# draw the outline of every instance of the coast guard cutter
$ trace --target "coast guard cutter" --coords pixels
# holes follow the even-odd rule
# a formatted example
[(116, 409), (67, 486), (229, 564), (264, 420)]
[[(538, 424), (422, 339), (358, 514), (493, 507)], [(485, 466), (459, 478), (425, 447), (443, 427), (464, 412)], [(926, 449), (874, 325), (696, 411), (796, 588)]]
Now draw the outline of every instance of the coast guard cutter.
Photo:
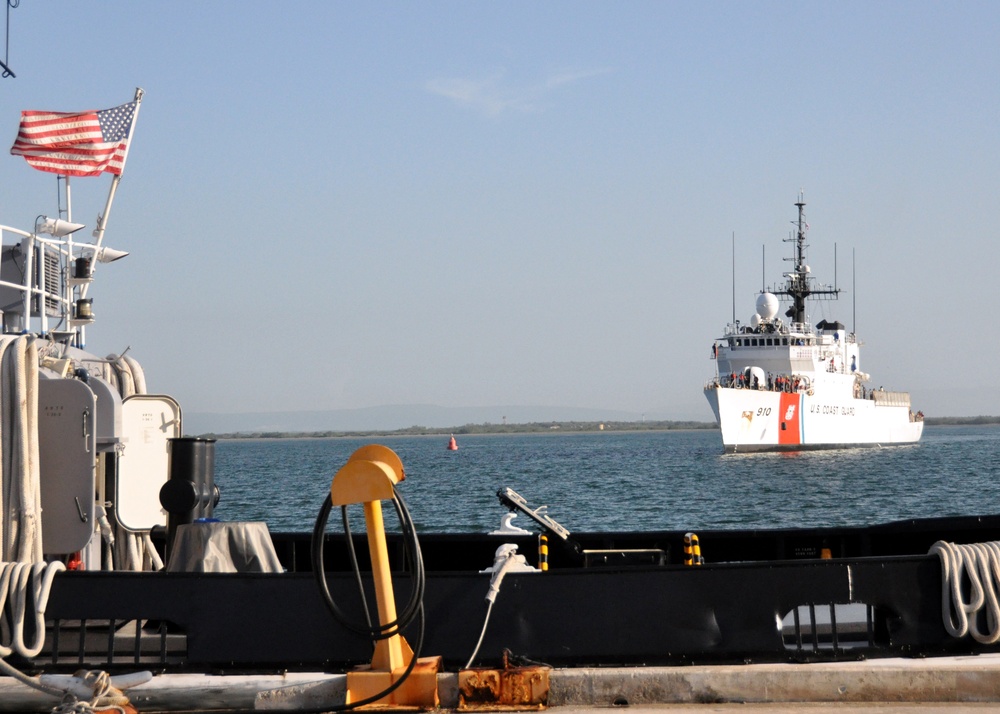
[[(804, 214), (805, 205), (800, 196), (794, 245), (794, 269), (786, 274), (783, 289), (762, 291), (756, 302), (756, 311), (748, 326), (735, 321), (727, 326), (724, 335), (713, 342), (712, 355), (717, 365), (717, 377), (705, 386), (705, 393), (721, 429), (726, 452), (781, 451), (915, 443), (920, 439), (923, 428), (923, 414), (912, 410), (909, 393), (871, 388), (869, 375), (861, 370), (859, 340), (841, 322), (823, 320), (813, 327), (806, 312), (806, 297), (836, 299), (840, 289), (816, 285), (805, 260), (806, 224)], [(783, 318), (779, 316), (780, 296), (791, 303)]]

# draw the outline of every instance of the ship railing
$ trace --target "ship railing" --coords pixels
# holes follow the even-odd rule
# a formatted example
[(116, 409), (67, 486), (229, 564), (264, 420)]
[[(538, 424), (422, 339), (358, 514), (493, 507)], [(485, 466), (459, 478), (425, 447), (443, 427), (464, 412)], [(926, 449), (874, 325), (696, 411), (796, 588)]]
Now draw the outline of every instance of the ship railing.
[[(23, 283), (16, 283), (2, 279), (4, 274), (0, 273), (0, 291), (5, 288), (9, 289), (21, 294), (21, 296), (27, 309), (31, 306), (27, 304), (30, 300), (30, 295), (29, 288)], [(30, 238), (30, 234), (20, 230), (12, 228), (8, 226), (0, 225), (0, 245), (4, 248), (8, 248), (8, 242), (6, 234), (10, 233), (25, 238)], [(10, 247), (19, 244), (22, 240), (10, 241)], [(27, 283), (27, 272), (23, 280)]]
[[(21, 283), (3, 279), (4, 275), (0, 272), (0, 295), (7, 306), (21, 304), (18, 308), (8, 307), (7, 311), (20, 316), (20, 324), (15, 327), (12, 317), (5, 316), (3, 327), (4, 332), (30, 330), (31, 317), (38, 317), (40, 332), (44, 334), (50, 330), (49, 318), (55, 318), (55, 322), (61, 322), (70, 314), (72, 301), (63, 291), (63, 284), (69, 284), (68, 267), (72, 254), (66, 241), (49, 239), (12, 227), (0, 225), (0, 249), (13, 251), (19, 246), (26, 246)], [(51, 273), (53, 259), (56, 264), (56, 274)], [(16, 237), (9, 241), (10, 236)]]
[(137, 666), (161, 668), (182, 666), (187, 658), (187, 636), (176, 624), (165, 620), (85, 618), (81, 619), (55, 618), (49, 624), (42, 655), (37, 661), (37, 666), (61, 669), (73, 667), (102, 667), (118, 671), (126, 671)]
[[(799, 323), (797, 322), (788, 324), (782, 323), (776, 326), (771, 323), (766, 323), (772, 326), (772, 333), (781, 335), (806, 336), (811, 336), (816, 334), (814, 327), (808, 323)], [(738, 322), (726, 324), (723, 337), (740, 336), (751, 334), (763, 334), (764, 330), (755, 328), (748, 324), (744, 324)]]
[(874, 401), (876, 406), (885, 406), (908, 407), (911, 405), (910, 396), (908, 392), (896, 392), (877, 389), (870, 392), (871, 399)]

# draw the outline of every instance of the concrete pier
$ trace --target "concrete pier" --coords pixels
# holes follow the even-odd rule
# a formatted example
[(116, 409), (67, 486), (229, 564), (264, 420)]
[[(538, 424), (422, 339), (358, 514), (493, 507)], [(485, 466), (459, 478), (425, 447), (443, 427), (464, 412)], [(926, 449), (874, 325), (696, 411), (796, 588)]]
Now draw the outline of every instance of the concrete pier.
[[(575, 710), (628, 708), (632, 713), (664, 711), (726, 712), (738, 707), (740, 712), (797, 711), (878, 712), (979, 711), (1000, 709), (1000, 653), (976, 656), (906, 659), (901, 658), (807, 664), (708, 665), (704, 666), (552, 669), (548, 705), (560, 714), (573, 714)], [(290, 673), (270, 676), (157, 675), (152, 681), (127, 690), (132, 703), (143, 713), (190, 710), (293, 711), (297, 709), (337, 705), (343, 701), (345, 674)], [(55, 700), (9, 678), (0, 678), (0, 711), (50, 711)], [(458, 703), (457, 673), (438, 674), (442, 709), (454, 708)]]
[(925, 702), (1000, 703), (1000, 655), (919, 659), (886, 659), (830, 663), (737, 665), (643, 668), (555, 670), (550, 679), (549, 706), (630, 706), (658, 704), (755, 703), (818, 703)]

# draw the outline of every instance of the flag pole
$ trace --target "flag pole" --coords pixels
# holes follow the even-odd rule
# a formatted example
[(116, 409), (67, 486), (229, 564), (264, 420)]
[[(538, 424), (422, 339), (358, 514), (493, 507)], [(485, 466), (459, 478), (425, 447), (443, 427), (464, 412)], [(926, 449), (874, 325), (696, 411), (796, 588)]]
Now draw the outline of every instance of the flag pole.
[[(143, 88), (136, 88), (134, 99), (136, 104), (123, 155), (121, 172), (114, 175), (103, 212), (98, 215), (96, 227), (92, 234), (94, 246), (101, 247), (108, 219), (116, 192), (125, 168), (129, 151), (131, 147), (132, 139), (144, 93)], [(90, 285), (84, 285), (81, 289), (81, 297), (85, 297)]]

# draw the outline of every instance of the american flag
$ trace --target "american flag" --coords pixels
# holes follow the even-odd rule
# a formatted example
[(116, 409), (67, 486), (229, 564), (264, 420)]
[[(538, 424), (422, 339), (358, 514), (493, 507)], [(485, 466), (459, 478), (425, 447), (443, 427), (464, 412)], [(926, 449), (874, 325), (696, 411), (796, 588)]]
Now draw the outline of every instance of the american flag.
[(104, 172), (121, 175), (131, 128), (136, 109), (136, 101), (110, 109), (78, 113), (22, 111), (18, 135), (10, 154), (24, 156), (29, 165), (39, 170), (70, 176), (96, 176)]

